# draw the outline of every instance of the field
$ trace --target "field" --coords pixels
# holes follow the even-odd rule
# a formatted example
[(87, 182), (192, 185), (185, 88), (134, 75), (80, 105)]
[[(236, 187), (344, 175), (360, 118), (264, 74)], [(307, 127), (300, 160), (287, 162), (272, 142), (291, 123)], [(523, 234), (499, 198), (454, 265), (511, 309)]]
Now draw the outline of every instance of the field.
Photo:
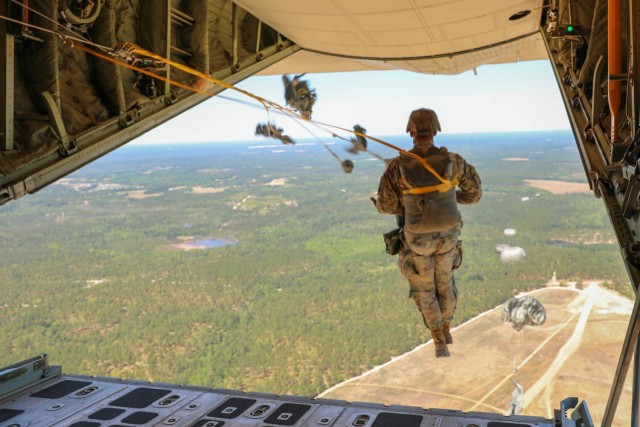
[(589, 194), (591, 191), (587, 183), (563, 181), (543, 180), (533, 180), (525, 179), (524, 182), (529, 186), (547, 191), (553, 194), (565, 194), (580, 193)]
[[(385, 253), (382, 234), (394, 228), (394, 218), (378, 214), (369, 199), (375, 192), (385, 164), (365, 153), (353, 158), (356, 168), (348, 175), (318, 142), (287, 146), (250, 142), (122, 148), (34, 195), (30, 195), (0, 208), (2, 255), (0, 259), (0, 366), (46, 352), (68, 372), (280, 393), (314, 395), (415, 348), (429, 339), (393, 258)], [(629, 296), (632, 292), (602, 202), (585, 193), (558, 194), (526, 185), (525, 180), (552, 180), (586, 185), (579, 156), (569, 131), (513, 134), (439, 135), (437, 140), (475, 165), (483, 181), (484, 196), (478, 205), (463, 206), (465, 261), (455, 275), (460, 295), (454, 324), (460, 324), (500, 304), (518, 292), (540, 288), (555, 274), (559, 282), (594, 280)], [(495, 247), (501, 244), (523, 247), (527, 257), (520, 262), (501, 263)], [(495, 337), (485, 337), (476, 351), (492, 351)], [(387, 140), (408, 149), (407, 137), (392, 137)], [(394, 153), (375, 145), (375, 152), (389, 159)], [(334, 144), (333, 149), (345, 158), (344, 147)], [(514, 235), (504, 235), (505, 228), (516, 230)], [(501, 402), (486, 402), (502, 409)]]
[[(465, 411), (497, 412), (508, 415), (515, 381), (524, 387), (524, 415), (535, 415), (553, 418), (553, 411), (565, 397), (575, 396), (586, 401), (597, 425), (602, 418), (614, 372), (611, 368), (617, 363), (633, 302), (592, 283), (582, 290), (558, 287), (545, 288), (529, 293), (545, 306), (548, 320), (541, 326), (527, 326), (519, 332), (501, 320), (501, 307), (488, 311), (453, 330), (454, 344), (450, 345), (451, 359), (434, 359), (432, 341), (392, 361), (336, 386), (323, 393), (321, 397), (359, 401), (382, 402), (386, 404), (406, 404), (429, 408), (453, 408)], [(623, 390), (615, 425), (629, 425), (632, 377), (631, 372)]]

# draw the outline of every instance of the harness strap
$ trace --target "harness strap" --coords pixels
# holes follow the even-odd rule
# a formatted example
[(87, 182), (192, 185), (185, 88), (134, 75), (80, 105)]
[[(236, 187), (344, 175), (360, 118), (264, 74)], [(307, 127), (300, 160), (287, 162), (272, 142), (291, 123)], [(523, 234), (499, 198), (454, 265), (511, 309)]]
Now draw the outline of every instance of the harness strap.
[[(449, 180), (442, 177), (423, 157), (411, 152), (403, 150), (399, 150), (400, 154), (404, 154), (415, 159), (429, 172), (442, 183), (430, 186), (414, 187), (410, 184), (404, 175), (403, 167), (400, 167), (401, 177), (402, 182), (407, 189), (403, 190), (403, 194), (424, 194), (434, 192), (446, 192), (460, 184), (458, 180)], [(450, 170), (450, 159), (446, 170)]]
[(412, 194), (416, 195), (429, 193), (434, 192), (445, 192), (455, 187), (459, 184), (458, 180), (451, 180), (453, 181), (446, 180), (442, 183), (430, 186), (418, 187), (412, 187), (405, 179), (404, 182), (409, 188), (405, 190), (403, 190), (403, 194)]

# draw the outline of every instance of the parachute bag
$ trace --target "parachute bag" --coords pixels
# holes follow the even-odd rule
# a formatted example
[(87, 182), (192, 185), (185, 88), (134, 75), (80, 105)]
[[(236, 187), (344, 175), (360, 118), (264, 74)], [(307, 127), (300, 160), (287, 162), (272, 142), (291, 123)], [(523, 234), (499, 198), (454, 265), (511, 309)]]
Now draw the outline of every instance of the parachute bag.
[(456, 246), (454, 250), (455, 251), (454, 256), (453, 265), (453, 269), (456, 269), (460, 267), (462, 263), (463, 259), (463, 254), (462, 243), (461, 239), (456, 241)]
[(383, 235), (384, 240), (386, 247), (386, 253), (390, 255), (394, 255), (398, 254), (400, 250), (403, 245), (402, 238), (402, 228), (397, 228), (384, 234)]

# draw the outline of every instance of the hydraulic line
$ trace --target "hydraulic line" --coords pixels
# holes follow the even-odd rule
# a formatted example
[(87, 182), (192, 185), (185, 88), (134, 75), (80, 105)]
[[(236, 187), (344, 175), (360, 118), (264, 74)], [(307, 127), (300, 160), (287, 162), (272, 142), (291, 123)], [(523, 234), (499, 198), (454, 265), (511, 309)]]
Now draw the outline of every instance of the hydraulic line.
[(621, 82), (615, 78), (621, 71), (621, 0), (609, 0), (608, 5), (608, 98), (611, 117), (611, 144), (615, 144), (617, 140), (617, 130), (619, 118), (619, 110), (621, 99)]

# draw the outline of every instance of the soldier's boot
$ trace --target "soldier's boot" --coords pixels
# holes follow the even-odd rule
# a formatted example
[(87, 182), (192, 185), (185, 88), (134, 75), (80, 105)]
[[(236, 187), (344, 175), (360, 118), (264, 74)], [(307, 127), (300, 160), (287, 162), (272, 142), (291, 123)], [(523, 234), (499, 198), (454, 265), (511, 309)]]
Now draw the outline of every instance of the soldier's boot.
[(453, 343), (453, 339), (451, 334), (450, 331), (450, 322), (443, 322), (443, 324), (442, 326), (446, 344), (451, 344)]
[(436, 358), (445, 357), (449, 357), (450, 355), (449, 351), (447, 347), (446, 341), (442, 327), (435, 330), (431, 330), (431, 334), (434, 342), (435, 352)]

